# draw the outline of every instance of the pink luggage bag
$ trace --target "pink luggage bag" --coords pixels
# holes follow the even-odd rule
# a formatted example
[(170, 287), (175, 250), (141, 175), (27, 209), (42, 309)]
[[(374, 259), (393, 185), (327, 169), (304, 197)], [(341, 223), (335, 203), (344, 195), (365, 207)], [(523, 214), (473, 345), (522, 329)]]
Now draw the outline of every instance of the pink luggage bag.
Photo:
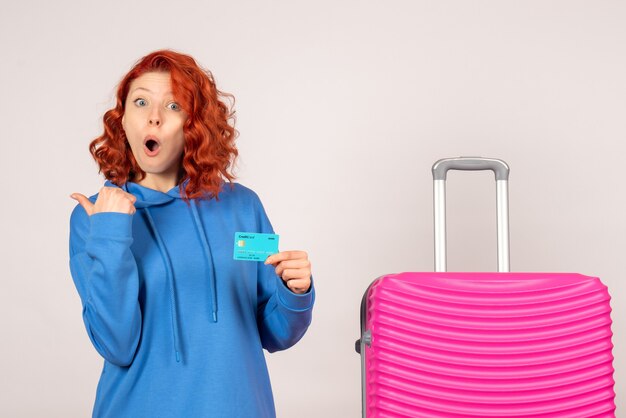
[[(441, 159), (433, 165), (435, 214), (435, 273), (398, 273), (379, 277), (366, 289), (361, 306), (361, 337), (356, 343), (356, 350), (361, 354), (362, 376), (362, 416), (369, 418), (431, 417), (442, 418), (513, 417), (552, 418), (615, 417), (610, 296), (606, 287), (598, 278), (568, 273), (509, 273), (508, 200), (508, 165), (501, 160), (476, 157)], [(450, 170), (492, 170), (496, 176), (498, 239), (498, 273), (446, 273), (445, 187), (446, 173)]]

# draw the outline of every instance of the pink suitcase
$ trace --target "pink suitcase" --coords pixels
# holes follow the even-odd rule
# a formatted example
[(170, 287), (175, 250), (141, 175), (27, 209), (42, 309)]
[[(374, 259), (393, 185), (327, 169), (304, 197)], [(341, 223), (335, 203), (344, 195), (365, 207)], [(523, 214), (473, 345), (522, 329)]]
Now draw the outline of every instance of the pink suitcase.
[[(361, 337), (355, 345), (361, 355), (362, 375), (362, 416), (369, 418), (431, 417), (444, 418), (509, 417), (557, 418), (615, 417), (610, 295), (599, 278), (567, 273), (509, 273), (508, 224), (508, 166), (501, 160), (476, 157), (441, 159), (433, 165), (435, 213), (435, 273), (410, 273), (390, 274), (378, 278), (366, 289), (361, 306)], [(446, 273), (445, 190), (446, 172), (450, 170), (493, 170), (496, 177), (498, 230), (498, 273)]]

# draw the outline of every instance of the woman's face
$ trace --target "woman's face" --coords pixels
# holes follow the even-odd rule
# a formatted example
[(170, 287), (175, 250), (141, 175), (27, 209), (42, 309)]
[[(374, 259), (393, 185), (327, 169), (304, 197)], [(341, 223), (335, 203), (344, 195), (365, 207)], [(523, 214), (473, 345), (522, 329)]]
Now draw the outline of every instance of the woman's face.
[(125, 112), (122, 118), (122, 125), (134, 156), (141, 169), (146, 172), (146, 178), (153, 177), (160, 177), (162, 181), (172, 180), (176, 181), (184, 149), (184, 137), (183, 126), (187, 118), (186, 114), (175, 100), (172, 92), (169, 72), (148, 72), (135, 79), (131, 82), (125, 104)]

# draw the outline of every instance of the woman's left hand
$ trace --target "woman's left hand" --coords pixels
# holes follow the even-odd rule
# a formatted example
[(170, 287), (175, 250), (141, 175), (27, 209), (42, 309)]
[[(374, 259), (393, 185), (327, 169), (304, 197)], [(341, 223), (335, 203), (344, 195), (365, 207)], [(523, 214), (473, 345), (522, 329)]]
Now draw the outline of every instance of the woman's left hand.
[(265, 260), (265, 264), (272, 264), (275, 268), (276, 273), (286, 284), (291, 291), (297, 294), (305, 293), (309, 290), (311, 283), (311, 264), (308, 258), (308, 254), (304, 251), (283, 251), (270, 256)]

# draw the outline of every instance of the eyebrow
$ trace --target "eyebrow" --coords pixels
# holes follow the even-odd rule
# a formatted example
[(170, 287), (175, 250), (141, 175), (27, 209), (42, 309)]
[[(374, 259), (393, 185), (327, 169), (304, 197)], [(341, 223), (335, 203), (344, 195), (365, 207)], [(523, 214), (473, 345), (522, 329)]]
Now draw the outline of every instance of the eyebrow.
[[(142, 87), (138, 87), (134, 89), (129, 93), (129, 94), (134, 92), (138, 90), (144, 90), (152, 94), (154, 93), (150, 90), (146, 88)], [(174, 93), (171, 91), (167, 91), (169, 92), (165, 92), (165, 95), (171, 95)]]

